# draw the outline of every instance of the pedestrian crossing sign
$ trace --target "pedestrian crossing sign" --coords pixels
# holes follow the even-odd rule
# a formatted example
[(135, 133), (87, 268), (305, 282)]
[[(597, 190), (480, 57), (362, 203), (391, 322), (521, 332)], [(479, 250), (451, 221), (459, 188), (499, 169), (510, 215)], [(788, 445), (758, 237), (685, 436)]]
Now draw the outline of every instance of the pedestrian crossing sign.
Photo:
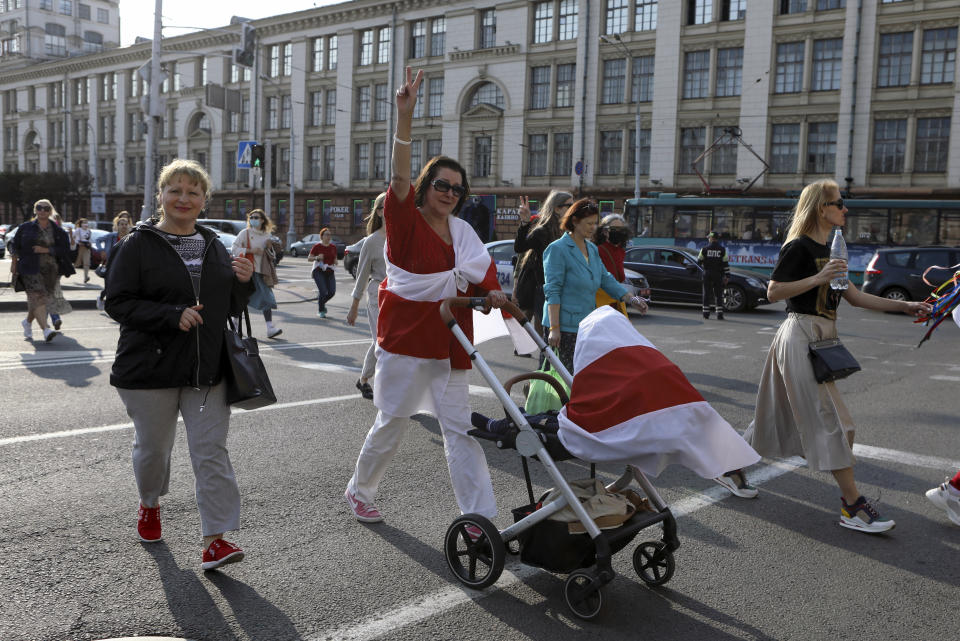
[(238, 143), (237, 162), (237, 169), (251, 169), (252, 148), (256, 143), (256, 141), (241, 141)]

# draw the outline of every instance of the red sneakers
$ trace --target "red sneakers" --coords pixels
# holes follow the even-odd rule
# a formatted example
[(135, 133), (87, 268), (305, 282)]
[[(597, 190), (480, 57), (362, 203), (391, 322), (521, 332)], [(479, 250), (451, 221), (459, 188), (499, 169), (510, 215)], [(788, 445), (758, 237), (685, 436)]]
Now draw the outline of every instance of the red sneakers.
[(148, 508), (140, 504), (138, 512), (137, 532), (142, 542), (149, 543), (154, 543), (162, 540), (162, 535), (160, 513), (160, 507)]
[(215, 539), (203, 553), (202, 558), (202, 570), (209, 570), (216, 569), (222, 565), (241, 561), (244, 557), (244, 553), (241, 548), (223, 539)]

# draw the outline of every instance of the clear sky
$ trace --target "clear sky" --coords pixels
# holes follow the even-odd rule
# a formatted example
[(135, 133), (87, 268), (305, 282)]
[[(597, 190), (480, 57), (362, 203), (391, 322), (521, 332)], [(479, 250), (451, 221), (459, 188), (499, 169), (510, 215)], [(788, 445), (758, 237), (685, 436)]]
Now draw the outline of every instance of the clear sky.
[[(162, 22), (164, 26), (163, 36), (175, 36), (205, 28), (228, 26), (232, 15), (255, 19), (299, 11), (317, 6), (336, 4), (345, 0), (231, 0), (227, 2), (204, 0), (163, 0)], [(132, 45), (137, 36), (153, 38), (155, 0), (120, 0), (121, 46)]]

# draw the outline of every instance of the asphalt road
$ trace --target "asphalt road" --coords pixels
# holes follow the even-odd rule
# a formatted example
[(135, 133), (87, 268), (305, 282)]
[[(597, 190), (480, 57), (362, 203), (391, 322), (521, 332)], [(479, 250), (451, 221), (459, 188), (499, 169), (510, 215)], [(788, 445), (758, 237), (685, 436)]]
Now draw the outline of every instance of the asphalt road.
[[(616, 580), (604, 588), (604, 611), (591, 623), (573, 618), (562, 599), (563, 577), (521, 566), (511, 559), (498, 584), (480, 593), (456, 585), (442, 555), (443, 533), (456, 515), (437, 423), (431, 416), (416, 416), (376, 502), (387, 518), (383, 524), (360, 525), (350, 518), (341, 494), (375, 410), (353, 387), (369, 339), (365, 324), (344, 325), (352, 280), (341, 274), (329, 319), (318, 319), (312, 301), (307, 262), (288, 258), (281, 265), (280, 339), (261, 343), (280, 402), (259, 412), (234, 412), (229, 445), (243, 496), (243, 529), (231, 537), (248, 552), (245, 561), (214, 573), (201, 572), (199, 525), (185, 440), (178, 434), (170, 493), (163, 501), (164, 543), (144, 546), (135, 536), (137, 498), (130, 461), (132, 429), (108, 377), (118, 330), (109, 318), (84, 304), (64, 318), (64, 334), (49, 344), (24, 342), (19, 324), (24, 312), (0, 307), (0, 639), (46, 641), (153, 635), (209, 640), (446, 639), (799, 639), (953, 639), (960, 570), (960, 532), (922, 494), (960, 466), (956, 392), (960, 376), (960, 328), (945, 323), (921, 349), (914, 348), (924, 330), (903, 317), (842, 307), (840, 333), (865, 369), (840, 384), (858, 427), (858, 480), (864, 495), (882, 497), (884, 511), (898, 522), (891, 534), (874, 537), (838, 527), (839, 494), (831, 478), (791, 461), (764, 461), (749, 471), (762, 492), (755, 502), (736, 498), (682, 468), (670, 468), (653, 481), (680, 518), (676, 576), (663, 588), (647, 588), (631, 570), (632, 546), (615, 557)], [(740, 431), (749, 423), (765, 352), (784, 310), (780, 304), (706, 323), (695, 307), (657, 306), (633, 324), (672, 359), (721, 414)], [(509, 509), (526, 502), (517, 454), (486, 448), (504, 528), (510, 521)], [(501, 380), (532, 368), (532, 360), (515, 357), (506, 338), (480, 346)], [(502, 415), (484, 381), (474, 372), (471, 400), (474, 411)], [(566, 462), (560, 466), (569, 479), (588, 475), (582, 462)], [(533, 463), (538, 491), (550, 487), (544, 473)], [(641, 533), (635, 543), (660, 537), (656, 529)], [(254, 319), (255, 333), (264, 334), (263, 319)], [(606, 479), (620, 471), (600, 468)]]

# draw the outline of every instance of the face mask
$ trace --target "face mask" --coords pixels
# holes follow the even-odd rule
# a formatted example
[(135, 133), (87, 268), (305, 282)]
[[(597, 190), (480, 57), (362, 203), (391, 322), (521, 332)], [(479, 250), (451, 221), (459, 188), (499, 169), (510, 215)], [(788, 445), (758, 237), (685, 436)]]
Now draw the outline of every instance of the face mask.
[(250, 224), (253, 228), (258, 229), (262, 226), (262, 221), (258, 219), (256, 220), (250, 220)]
[(628, 238), (628, 233), (626, 229), (621, 227), (613, 227), (608, 230), (608, 238), (611, 243), (616, 245), (625, 242)]
[(88, 224), (84, 224), (80, 227), (85, 230), (89, 228), (89, 226)]

